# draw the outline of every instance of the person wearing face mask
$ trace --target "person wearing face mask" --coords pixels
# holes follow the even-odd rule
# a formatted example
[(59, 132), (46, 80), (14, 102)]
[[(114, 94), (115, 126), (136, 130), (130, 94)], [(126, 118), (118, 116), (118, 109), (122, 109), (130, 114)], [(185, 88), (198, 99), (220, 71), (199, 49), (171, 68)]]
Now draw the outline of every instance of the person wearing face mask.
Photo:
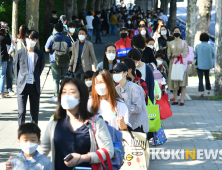
[(92, 70), (91, 58), (93, 61), (95, 69), (97, 66), (97, 61), (92, 43), (86, 40), (87, 34), (88, 33), (86, 28), (80, 28), (79, 31), (78, 35), (79, 41), (77, 41), (73, 44), (72, 51), (73, 51), (68, 71), (73, 71), (76, 77), (82, 79), (83, 79), (83, 75), (85, 71)]
[(137, 35), (133, 37), (131, 43), (132, 41), (131, 45), (132, 43), (133, 48), (137, 49), (141, 52), (142, 56), (142, 61), (146, 63), (146, 64), (151, 63), (152, 63), (152, 62), (156, 64), (156, 60), (154, 56), (153, 48), (151, 48), (151, 45), (149, 46), (147, 45), (146, 47), (146, 43), (148, 40), (150, 44), (151, 44), (150, 40), (151, 41), (153, 41), (153, 39), (151, 38), (147, 38), (146, 41), (145, 41), (143, 37), (139, 34), (140, 35)]
[(172, 31), (174, 38), (174, 40), (168, 43), (167, 55), (170, 61), (169, 67), (168, 82), (168, 88), (169, 90), (173, 90), (174, 98), (174, 103), (173, 101), (172, 105), (178, 105), (177, 92), (179, 89), (180, 86), (181, 88), (181, 93), (180, 106), (183, 106), (184, 104), (184, 100), (186, 89), (187, 84), (188, 86), (188, 76), (187, 71), (184, 72), (183, 81), (175, 81), (171, 80), (171, 76), (172, 66), (174, 62), (174, 58), (178, 58), (182, 56), (182, 57), (186, 57), (188, 53), (188, 46), (186, 42), (184, 42), (184, 46), (182, 46), (182, 39), (180, 39), (181, 33), (181, 28), (176, 26)]
[(136, 69), (138, 69), (141, 73), (142, 74), (141, 79), (145, 81), (148, 89), (150, 101), (151, 100), (153, 103), (154, 99), (154, 77), (152, 69), (145, 63), (141, 61), (142, 57), (141, 53), (140, 51), (136, 49), (133, 49), (128, 53), (127, 58), (131, 58), (134, 62), (136, 67)]
[(167, 62), (165, 60), (165, 55), (163, 50), (160, 50), (156, 52), (155, 57), (157, 61), (157, 69), (161, 72), (163, 76), (166, 80), (166, 82), (168, 82), (167, 77), (169, 70), (169, 68)]
[(84, 76), (84, 79), (85, 83), (88, 88), (89, 93), (89, 97), (91, 97), (92, 93), (92, 79), (94, 72), (95, 71), (90, 71), (90, 70), (86, 72), (85, 71), (83, 78)]
[(148, 91), (147, 86), (145, 81), (141, 79), (142, 75), (140, 71), (136, 69), (136, 68), (135, 64), (133, 60), (129, 58), (126, 58), (122, 60), (122, 63), (126, 64), (129, 70), (128, 71), (128, 76), (127, 74), (128, 80), (129, 80), (137, 84), (143, 88), (146, 104), (148, 103)]
[(160, 19), (164, 21), (164, 25), (167, 25), (168, 19), (168, 18), (164, 13), (163, 15), (163, 10), (161, 8), (159, 18)]
[(15, 81), (17, 85), (17, 90), (18, 112), (18, 124), (20, 125), (25, 122), (26, 109), (26, 105), (28, 96), (29, 96), (30, 106), (30, 108), (31, 122), (38, 123), (39, 108), (40, 98), (40, 77), (43, 70), (44, 69), (45, 61), (44, 53), (37, 48), (35, 48), (36, 43), (38, 42), (39, 36), (38, 32), (34, 30), (29, 30), (26, 34), (26, 48), (22, 48), (22, 49), (17, 51), (14, 57), (13, 70), (14, 68), (15, 77)]
[(150, 37), (148, 33), (148, 31), (146, 27), (147, 26), (141, 26), (140, 29), (139, 34), (144, 38), (144, 42), (147, 38), (151, 38)]
[(72, 50), (72, 46), (71, 39), (63, 33), (63, 24), (61, 23), (57, 23), (55, 27), (55, 33), (54, 37), (52, 36), (49, 37), (46, 43), (45, 47), (45, 51), (48, 52), (49, 52), (50, 60), (50, 64), (52, 71), (53, 82), (53, 86), (54, 96), (53, 96), (48, 100), (51, 102), (57, 102), (58, 100), (57, 96), (58, 96), (60, 81), (61, 76), (65, 74), (67, 72), (68, 68), (68, 63), (63, 65), (59, 65), (59, 63), (56, 63), (56, 56), (55, 51), (53, 48), (53, 46), (55, 42), (55, 40), (60, 41), (61, 41), (64, 39), (67, 45), (68, 51), (69, 52), (73, 51)]
[(161, 26), (165, 25), (164, 24), (164, 21), (159, 19), (158, 20), (158, 25), (157, 29), (154, 33), (153, 38), (155, 41), (161, 36)]
[(118, 130), (118, 129), (123, 130), (127, 130), (127, 126), (131, 127), (131, 125), (129, 122), (129, 116), (128, 109), (126, 105), (119, 96), (116, 90), (113, 81), (114, 78), (114, 81), (121, 79), (121, 76), (113, 76), (113, 80), (111, 75), (108, 70), (102, 69), (104, 70), (99, 70), (94, 74), (92, 84), (92, 97), (89, 99), (88, 104), (88, 110), (92, 113), (98, 114), (102, 116), (105, 121), (107, 121), (110, 126), (112, 126)]
[[(108, 152), (109, 156), (112, 158), (114, 154), (114, 150), (112, 140), (109, 131), (105, 122), (101, 117), (98, 117), (95, 124), (97, 131), (94, 137), (92, 129), (88, 126), (86, 126), (92, 120), (93, 114), (87, 110), (87, 104), (89, 97), (88, 88), (82, 80), (75, 78), (71, 79), (67, 78), (62, 82), (61, 87), (58, 98), (58, 106), (54, 116), (50, 120), (45, 130), (41, 139), (41, 144), (39, 150), (39, 152), (48, 157), (51, 150), (51, 158), (54, 170), (68, 170), (72, 169), (78, 165), (78, 167), (91, 167), (91, 164), (99, 163), (101, 162), (95, 151), (99, 151), (102, 155), (102, 159), (105, 160), (105, 155), (101, 148), (105, 148)], [(64, 161), (64, 158), (71, 153), (72, 157), (71, 161)], [(97, 150), (96, 142), (99, 145)]]
[(111, 72), (113, 73), (113, 78), (116, 83), (120, 83), (116, 86), (116, 89), (119, 95), (124, 101), (127, 106), (129, 113), (129, 123), (133, 126), (127, 128), (131, 130), (138, 132), (147, 133), (149, 130), (149, 126), (148, 115), (146, 107), (144, 92), (141, 86), (137, 85), (137, 84), (127, 80), (128, 68), (126, 64), (122, 63), (117, 63)]
[(124, 27), (123, 26), (120, 30), (120, 38), (121, 36), (120, 40), (115, 43), (116, 49), (116, 54), (117, 52), (116, 58), (119, 59), (123, 59), (123, 57), (126, 57), (129, 51), (132, 49), (131, 44), (131, 40), (128, 36), (128, 32), (126, 28)]
[(98, 70), (101, 69), (112, 70), (113, 66), (117, 63), (116, 54), (116, 46), (113, 44), (107, 44), (105, 47), (104, 55), (103, 60), (103, 61), (98, 64), (96, 69)]
[(52, 11), (52, 16), (50, 20), (51, 31), (49, 32), (52, 32), (54, 27), (58, 22), (59, 18), (58, 19), (57, 12), (56, 11)]
[[(78, 34), (76, 28), (76, 23), (70, 22), (69, 22), (67, 26), (68, 26), (68, 33), (70, 33), (66, 36), (70, 36), (69, 37), (71, 40), (73, 44), (77, 39), (78, 37)], [(72, 54), (72, 52), (70, 52), (70, 57)]]
[(46, 169), (49, 170), (53, 170), (53, 166), (52, 163), (49, 158), (46, 157), (38, 152), (37, 149), (41, 142), (40, 139), (41, 130), (40, 129), (36, 124), (32, 123), (25, 123), (20, 126), (18, 130), (18, 143), (21, 149), (21, 153), (14, 157), (9, 161), (8, 162), (9, 166), (8, 164), (6, 168), (8, 170), (9, 168), (15, 170), (29, 169), (36, 170), (42, 170)]
[(126, 27), (127, 28), (129, 35), (129, 37), (132, 38), (133, 34), (133, 24), (131, 19), (130, 18), (127, 20)]
[[(169, 35), (169, 33), (168, 28), (164, 25), (163, 24), (160, 28), (160, 36), (155, 42), (154, 46), (156, 51), (160, 50), (159, 49), (163, 50), (165, 55), (167, 55), (167, 51), (168, 43), (174, 39)], [(168, 57), (165, 57), (165, 60), (169, 66), (169, 62)]]
[[(148, 27), (146, 27), (147, 23), (148, 22), (146, 22), (143, 20), (139, 22), (138, 28), (135, 33), (135, 35), (141, 34), (139, 33), (143, 30), (141, 29), (145, 27), (147, 30), (149, 38), (150, 36), (151, 38), (151, 34), (150, 31)], [(144, 35), (145, 35), (145, 34), (144, 33)]]

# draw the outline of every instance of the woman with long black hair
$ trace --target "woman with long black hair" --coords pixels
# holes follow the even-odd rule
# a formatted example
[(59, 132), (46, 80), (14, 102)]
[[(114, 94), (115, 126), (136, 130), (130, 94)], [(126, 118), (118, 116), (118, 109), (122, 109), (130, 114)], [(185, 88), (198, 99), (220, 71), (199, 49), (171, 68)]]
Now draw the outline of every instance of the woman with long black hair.
[(97, 70), (101, 69), (112, 70), (113, 66), (117, 63), (116, 58), (116, 46), (113, 44), (107, 44), (105, 48), (104, 54), (103, 61), (98, 64), (97, 66)]

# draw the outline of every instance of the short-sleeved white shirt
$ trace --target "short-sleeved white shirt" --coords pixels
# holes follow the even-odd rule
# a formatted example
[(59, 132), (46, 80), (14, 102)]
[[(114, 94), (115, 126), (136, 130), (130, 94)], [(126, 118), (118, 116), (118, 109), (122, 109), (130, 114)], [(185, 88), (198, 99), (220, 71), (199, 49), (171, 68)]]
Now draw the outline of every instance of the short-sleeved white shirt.
[[(123, 115), (125, 124), (126, 124), (131, 127), (131, 124), (129, 122), (129, 118), (128, 109), (126, 105), (122, 100), (118, 101), (117, 102), (117, 112), (113, 112), (111, 109), (111, 106), (107, 100), (100, 100), (100, 107), (98, 113), (98, 114), (102, 116), (105, 121), (107, 121), (110, 126), (112, 126), (118, 130), (119, 128), (119, 124), (117, 122), (117, 118)], [(89, 99), (88, 102), (88, 110), (90, 111), (92, 99)]]

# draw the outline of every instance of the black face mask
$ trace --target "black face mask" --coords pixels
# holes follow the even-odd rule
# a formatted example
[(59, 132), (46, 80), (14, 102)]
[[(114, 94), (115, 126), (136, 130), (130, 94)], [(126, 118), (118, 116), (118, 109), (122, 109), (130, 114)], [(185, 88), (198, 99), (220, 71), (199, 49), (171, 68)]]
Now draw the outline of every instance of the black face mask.
[(121, 35), (121, 38), (127, 38), (127, 33), (121, 33), (120, 37)]
[(178, 38), (179, 36), (180, 38), (180, 33), (174, 33), (174, 37)]

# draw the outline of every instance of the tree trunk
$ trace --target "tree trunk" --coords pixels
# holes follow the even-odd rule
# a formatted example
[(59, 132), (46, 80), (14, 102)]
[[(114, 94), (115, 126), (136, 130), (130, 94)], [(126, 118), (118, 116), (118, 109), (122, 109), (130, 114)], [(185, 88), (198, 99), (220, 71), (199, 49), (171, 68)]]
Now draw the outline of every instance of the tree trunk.
[(13, 0), (13, 4), (12, 17), (12, 37), (13, 39), (17, 37), (18, 31), (18, 0)]
[(194, 47), (194, 39), (196, 31), (196, 6), (197, 0), (188, 0), (187, 9), (187, 15), (186, 32), (186, 40), (189, 46)]
[(75, 0), (64, 0), (64, 4), (62, 5), (66, 5), (63, 7), (67, 9), (65, 9), (66, 13), (67, 21), (72, 21), (73, 9), (74, 2), (73, 1)]
[(209, 33), (209, 29), (211, 20), (212, 1), (213, 0), (200, 0), (202, 1), (198, 1), (198, 16), (197, 27), (197, 31), (195, 35), (195, 46), (200, 43), (199, 36), (200, 38), (201, 33), (205, 32), (208, 33)]
[(64, 0), (63, 3), (63, 14), (66, 15), (67, 15), (66, 6), (66, 1)]
[(78, 12), (77, 4), (77, 0), (73, 0), (73, 14), (77, 16)]
[(215, 68), (215, 83), (214, 94), (222, 96), (222, 28), (222, 0), (216, 0), (215, 6), (216, 10), (215, 12), (216, 16), (215, 33), (215, 38), (216, 48), (215, 57), (216, 61)]
[(95, 13), (95, 1), (97, 0), (91, 0), (91, 8), (94, 13)]
[(44, 44), (45, 44), (47, 40), (50, 35), (51, 29), (50, 23), (51, 13), (53, 11), (54, 7), (54, 0), (45, 0), (45, 4), (44, 19)]
[(87, 8), (87, 0), (81, 0), (82, 4), (81, 9), (79, 10), (86, 9), (87, 12), (86, 6)]
[(96, 11), (100, 11), (101, 9), (101, 0), (96, 0), (95, 5), (95, 9)]
[(29, 30), (35, 30), (39, 32), (39, 4), (40, 0), (26, 0), (26, 25), (28, 26)]
[(105, 9), (108, 9), (109, 8), (108, 1), (109, 0), (103, 0), (103, 7), (104, 5)]
[(172, 31), (172, 30), (177, 24), (176, 20), (177, 20), (176, 14), (177, 8), (177, 0), (171, 0), (170, 7), (170, 15), (168, 25), (169, 29)]
[(164, 14), (167, 15), (168, 13), (168, 0), (161, 0), (161, 9), (162, 9)]

